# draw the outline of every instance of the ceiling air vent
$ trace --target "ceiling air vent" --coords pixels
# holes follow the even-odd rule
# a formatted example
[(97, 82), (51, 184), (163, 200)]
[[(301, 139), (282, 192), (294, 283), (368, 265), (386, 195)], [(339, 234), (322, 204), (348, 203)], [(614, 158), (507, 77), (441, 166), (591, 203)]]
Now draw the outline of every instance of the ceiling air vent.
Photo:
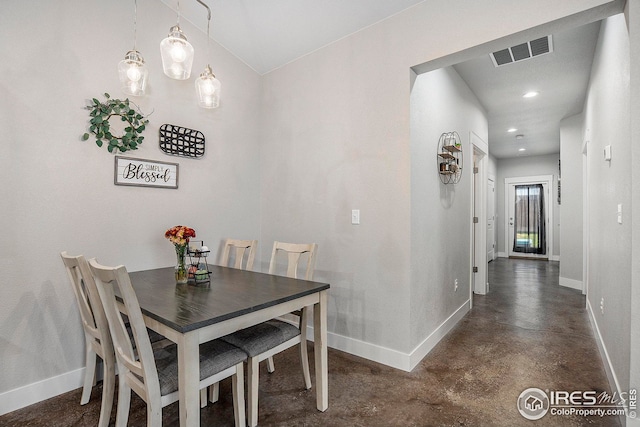
[(544, 37), (491, 53), (490, 56), (495, 66), (497, 67), (511, 63), (517, 62), (548, 53), (553, 51), (552, 39), (551, 35)]

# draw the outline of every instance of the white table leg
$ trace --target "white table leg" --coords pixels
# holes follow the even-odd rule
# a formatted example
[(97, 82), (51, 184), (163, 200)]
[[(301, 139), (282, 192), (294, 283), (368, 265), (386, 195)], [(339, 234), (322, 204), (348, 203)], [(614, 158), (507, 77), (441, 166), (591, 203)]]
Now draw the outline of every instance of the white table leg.
[(178, 366), (179, 388), (179, 401), (180, 423), (180, 427), (200, 427), (200, 420), (199, 365), (199, 338), (196, 330), (182, 335), (178, 341)]
[(249, 427), (253, 427), (257, 426), (258, 420), (258, 396), (259, 366), (258, 357), (253, 357), (248, 359), (247, 363), (248, 389), (247, 393), (248, 395), (248, 423)]
[(328, 366), (327, 343), (327, 290), (319, 292), (319, 302), (314, 305), (314, 347), (315, 363), (316, 391), (317, 409), (323, 412), (328, 409)]

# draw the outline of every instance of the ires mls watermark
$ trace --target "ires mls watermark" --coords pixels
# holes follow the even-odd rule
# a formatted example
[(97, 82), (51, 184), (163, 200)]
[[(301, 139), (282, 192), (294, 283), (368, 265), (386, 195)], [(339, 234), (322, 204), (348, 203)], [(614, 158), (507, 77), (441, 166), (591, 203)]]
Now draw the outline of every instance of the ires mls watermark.
[(529, 420), (539, 420), (548, 413), (554, 416), (596, 416), (600, 417), (626, 415), (630, 418), (636, 418), (637, 402), (637, 389), (632, 389), (627, 392), (609, 394), (608, 392), (586, 391), (542, 390), (538, 388), (528, 388), (521, 393), (517, 401), (518, 410), (523, 417)]

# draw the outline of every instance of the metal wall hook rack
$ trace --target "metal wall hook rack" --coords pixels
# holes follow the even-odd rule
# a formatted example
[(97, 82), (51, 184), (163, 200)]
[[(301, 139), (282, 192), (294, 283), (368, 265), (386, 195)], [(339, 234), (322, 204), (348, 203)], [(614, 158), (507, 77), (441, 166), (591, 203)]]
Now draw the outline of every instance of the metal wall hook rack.
[(438, 171), (440, 179), (443, 184), (457, 184), (461, 179), (463, 167), (463, 154), (461, 138), (456, 131), (442, 133), (439, 139), (438, 144), (436, 158)]

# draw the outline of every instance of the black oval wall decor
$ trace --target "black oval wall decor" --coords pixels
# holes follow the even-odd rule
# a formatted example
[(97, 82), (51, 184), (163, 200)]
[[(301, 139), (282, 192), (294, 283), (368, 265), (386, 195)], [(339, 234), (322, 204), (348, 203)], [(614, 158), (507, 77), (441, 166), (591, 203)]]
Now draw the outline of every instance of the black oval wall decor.
[(203, 157), (205, 150), (205, 138), (202, 132), (187, 128), (170, 124), (163, 124), (159, 130), (159, 144), (162, 151), (167, 154), (194, 158)]

